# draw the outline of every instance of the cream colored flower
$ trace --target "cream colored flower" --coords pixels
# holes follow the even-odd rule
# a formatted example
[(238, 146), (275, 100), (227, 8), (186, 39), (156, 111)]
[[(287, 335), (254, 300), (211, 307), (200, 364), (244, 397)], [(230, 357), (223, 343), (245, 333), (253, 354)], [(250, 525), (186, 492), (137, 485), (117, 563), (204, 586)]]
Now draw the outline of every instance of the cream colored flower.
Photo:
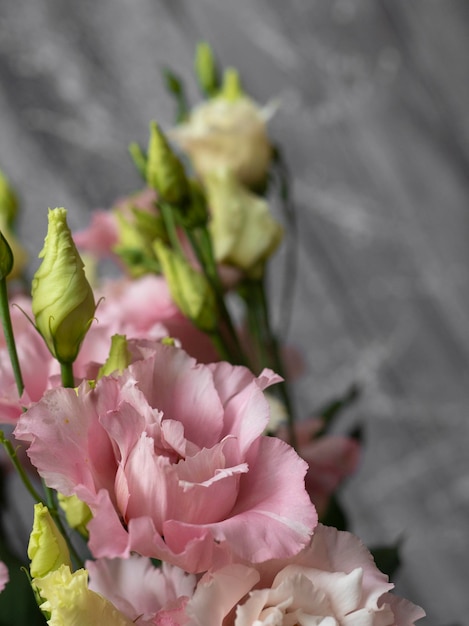
[(191, 158), (195, 171), (203, 178), (212, 173), (221, 170), (227, 170), (233, 173), (238, 180), (249, 187), (256, 188), (263, 185), (272, 159), (272, 147), (267, 135), (266, 124), (272, 112), (271, 107), (261, 108), (248, 97), (242, 95), (235, 99), (218, 96), (199, 105), (192, 112), (188, 121), (172, 130), (170, 136)]
[(283, 233), (281, 225), (271, 216), (267, 202), (262, 198), (249, 191), (239, 183), (233, 175), (226, 171), (211, 175), (206, 180), (207, 199), (211, 214), (209, 226), (213, 241), (215, 257), (219, 263), (236, 267), (242, 271), (251, 278), (257, 278), (262, 275), (264, 264), (280, 243)]
[(31, 561), (30, 570), (32, 577), (42, 577), (64, 564), (71, 566), (69, 551), (64, 538), (59, 531), (48, 510), (48, 508), (41, 503), (37, 503), (34, 508), (34, 517), (33, 528), (30, 537), (28, 547), (28, 556)]
[(68, 566), (63, 565), (43, 578), (34, 578), (33, 583), (39, 590), (44, 601), (40, 606), (42, 611), (51, 615), (47, 623), (52, 626), (131, 626), (135, 623), (116, 609), (112, 603), (102, 596), (88, 588), (88, 572), (83, 569), (78, 570), (72, 574)]

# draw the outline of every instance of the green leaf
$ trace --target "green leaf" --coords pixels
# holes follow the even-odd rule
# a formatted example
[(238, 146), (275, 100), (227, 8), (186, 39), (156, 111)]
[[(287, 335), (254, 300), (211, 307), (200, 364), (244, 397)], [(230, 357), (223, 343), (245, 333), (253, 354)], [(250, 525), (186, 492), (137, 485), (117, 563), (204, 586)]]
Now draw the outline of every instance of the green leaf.
[(184, 84), (181, 78), (167, 68), (163, 68), (163, 80), (167, 91), (172, 98), (176, 106), (176, 123), (180, 123), (186, 120), (189, 115), (189, 108), (187, 98), (185, 92)]

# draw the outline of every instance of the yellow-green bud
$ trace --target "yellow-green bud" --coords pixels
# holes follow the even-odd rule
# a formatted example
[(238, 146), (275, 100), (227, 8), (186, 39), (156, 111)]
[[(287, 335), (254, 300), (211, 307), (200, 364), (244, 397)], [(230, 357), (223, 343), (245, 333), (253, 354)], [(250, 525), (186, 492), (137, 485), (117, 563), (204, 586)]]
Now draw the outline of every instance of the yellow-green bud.
[(121, 374), (131, 361), (131, 355), (128, 348), (126, 336), (124, 335), (114, 334), (111, 339), (111, 346), (109, 355), (106, 361), (99, 370), (98, 375), (98, 379), (111, 374), (114, 372)]
[(69, 552), (64, 538), (59, 531), (48, 510), (42, 503), (37, 503), (34, 507), (34, 517), (33, 528), (30, 536), (27, 553), (31, 562), (30, 567), (30, 571), (33, 578), (42, 577), (55, 570), (62, 565), (67, 565), (71, 567), (71, 562)]
[(238, 71), (234, 68), (229, 67), (225, 69), (223, 76), (223, 82), (221, 90), (219, 97), (220, 97), (231, 102), (233, 102), (241, 98), (244, 94), (243, 90), (241, 86), (240, 77)]
[(155, 121), (150, 124), (150, 137), (148, 149), (146, 173), (147, 181), (148, 185), (157, 191), (160, 199), (174, 205), (181, 205), (186, 201), (189, 193), (188, 183), (182, 163), (172, 150), (166, 138)]
[(37, 328), (46, 342), (51, 353), (60, 363), (71, 363), (76, 359), (82, 342), (93, 320), (96, 308), (92, 290), (84, 272), (84, 266), (72, 238), (66, 219), (66, 209), (57, 208), (48, 212), (49, 223), (44, 245), (39, 257), (43, 259), (32, 281), (32, 308)]
[(0, 280), (5, 279), (11, 272), (13, 268), (13, 254), (10, 246), (4, 236), (0, 230)]
[(218, 319), (218, 313), (215, 293), (204, 275), (191, 266), (186, 259), (166, 246), (161, 241), (156, 241), (154, 246), (171, 293), (172, 298), (183, 314), (187, 317), (200, 329), (209, 332), (216, 328)]
[(59, 504), (65, 514), (67, 522), (70, 528), (77, 530), (83, 537), (88, 538), (88, 534), (87, 525), (92, 518), (92, 514), (87, 504), (80, 500), (76, 495), (66, 496), (60, 493), (57, 494)]
[(203, 41), (197, 44), (194, 63), (196, 75), (200, 87), (205, 94), (210, 97), (214, 96), (218, 90), (219, 86), (219, 81), (216, 63), (212, 49), (208, 43)]
[(0, 170), (0, 216), (5, 220), (7, 225), (11, 227), (14, 222), (18, 211), (19, 202), (15, 192), (9, 183), (5, 175)]
[(51, 617), (47, 623), (51, 626), (101, 626), (105, 625), (120, 626), (134, 626), (134, 622), (123, 614), (106, 598), (88, 588), (88, 573), (84, 568), (72, 573), (69, 567), (63, 565), (43, 578), (37, 578), (33, 580), (34, 586), (38, 589), (43, 600), (40, 606), (41, 611)]
[(262, 198), (252, 193), (239, 183), (233, 175), (227, 172), (207, 177), (206, 182), (207, 197), (212, 216), (209, 227), (214, 247), (215, 258), (220, 263), (230, 265), (242, 270), (249, 277), (255, 279), (262, 277), (265, 262), (277, 247), (281, 240), (283, 232), (281, 225), (274, 220), (270, 213), (267, 202)]

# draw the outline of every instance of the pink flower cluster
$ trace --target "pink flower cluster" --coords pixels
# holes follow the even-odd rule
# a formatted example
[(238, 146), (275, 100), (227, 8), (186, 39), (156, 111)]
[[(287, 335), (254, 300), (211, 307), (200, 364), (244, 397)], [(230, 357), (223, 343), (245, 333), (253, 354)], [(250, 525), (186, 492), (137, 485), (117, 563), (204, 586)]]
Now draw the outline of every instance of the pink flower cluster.
[[(339, 624), (345, 626), (411, 626), (423, 613), (419, 608), (388, 593), (392, 586), (377, 569), (369, 552), (353, 535), (317, 525), (317, 515), (303, 484), (308, 465), (281, 439), (262, 435), (269, 421), (269, 404), (262, 392), (280, 379), (268, 369), (256, 377), (247, 368), (222, 363), (200, 364), (182, 349), (156, 341), (134, 340), (128, 342), (133, 361), (120, 375), (103, 376), (93, 387), (84, 380), (77, 389), (51, 388), (18, 419), (15, 438), (29, 443), (28, 455), (47, 485), (66, 495), (75, 494), (91, 508), (89, 548), (96, 560), (87, 562), (91, 589), (106, 597), (124, 615), (137, 624), (167, 626), (248, 626), (256, 624)], [(164, 561), (162, 569), (155, 568), (148, 557)]]

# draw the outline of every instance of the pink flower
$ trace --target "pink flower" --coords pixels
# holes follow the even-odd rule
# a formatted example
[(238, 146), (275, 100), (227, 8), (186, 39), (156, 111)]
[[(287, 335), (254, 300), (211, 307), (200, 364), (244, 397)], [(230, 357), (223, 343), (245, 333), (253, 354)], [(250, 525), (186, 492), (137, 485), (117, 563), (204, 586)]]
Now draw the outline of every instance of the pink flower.
[(133, 555), (126, 559), (100, 559), (96, 561), (87, 561), (86, 567), (90, 575), (89, 588), (108, 599), (118, 610), (139, 625), (154, 624), (154, 620), (157, 614), (163, 611), (179, 611), (183, 616), (183, 610), (188, 600), (192, 595), (196, 584), (196, 576), (188, 574), (179, 568), (163, 563), (162, 569), (154, 567), (149, 559), (137, 555)]
[(334, 528), (318, 525), (309, 546), (295, 557), (288, 560), (267, 562), (255, 568), (241, 565), (229, 565), (216, 572), (206, 574), (199, 583), (193, 596), (186, 605), (186, 622), (193, 626), (245, 626), (277, 624), (290, 625), (294, 624), (352, 626), (411, 626), (425, 614), (421, 608), (388, 592), (393, 586), (384, 574), (378, 570), (368, 549), (351, 533), (338, 531)]
[[(107, 359), (113, 334), (124, 334), (129, 338), (160, 339), (169, 335), (179, 340), (184, 348), (194, 357), (205, 363), (217, 360), (218, 355), (209, 337), (185, 318), (171, 299), (166, 282), (162, 277), (149, 275), (135, 280), (126, 279), (108, 280), (96, 296), (103, 298), (96, 312), (96, 318), (86, 336), (74, 366), (75, 377), (78, 382), (87, 377), (94, 377), (98, 369)], [(60, 384), (60, 366), (52, 357), (43, 339), (25, 314), (32, 318), (31, 299), (19, 296), (11, 307), (12, 322), (25, 389), (20, 400), (3, 334), (0, 334), (0, 423), (16, 423), (22, 409), (39, 400), (47, 389)]]
[(26, 315), (32, 318), (31, 303), (29, 297), (16, 297), (10, 307), (10, 311), (18, 356), (20, 362), (25, 390), (20, 400), (18, 393), (8, 351), (3, 333), (0, 330), (0, 423), (15, 423), (22, 410), (22, 406), (28, 406), (31, 402), (39, 400), (46, 388), (51, 371), (52, 358), (44, 341)]
[(125, 334), (130, 338), (143, 338), (156, 339), (169, 335), (179, 340), (185, 350), (199, 361), (206, 363), (218, 360), (218, 355), (212, 343), (206, 334), (196, 328), (179, 310), (171, 298), (168, 286), (163, 276), (147, 275), (137, 279), (124, 279), (110, 280), (105, 283), (97, 296), (104, 298), (97, 309), (96, 316), (99, 325), (109, 326), (112, 331), (109, 336), (115, 333)]
[[(318, 512), (320, 518), (326, 512), (330, 497), (338, 488), (344, 479), (351, 475), (357, 469), (360, 453), (360, 446), (357, 441), (349, 437), (334, 435), (327, 435), (315, 439), (315, 435), (322, 429), (322, 421), (318, 418), (311, 418), (304, 421), (300, 421), (295, 424), (299, 454), (309, 465), (305, 480), (306, 488)], [(288, 435), (284, 427), (276, 434), (283, 439), (288, 441)]]
[(0, 593), (4, 589), (9, 580), (9, 574), (8, 570), (6, 566), (3, 562), (0, 561)]
[(18, 439), (31, 442), (28, 454), (47, 484), (67, 495), (75, 494), (89, 505), (94, 516), (89, 525), (91, 550), (96, 557), (127, 557), (132, 551), (177, 565), (190, 572), (200, 572), (234, 559), (255, 562), (295, 555), (308, 541), (318, 518), (304, 488), (306, 465), (287, 444), (277, 438), (261, 436), (269, 418), (268, 404), (262, 390), (280, 380), (271, 370), (264, 370), (257, 379), (245, 368), (223, 363), (199, 365), (181, 349), (157, 344), (153, 356), (130, 365), (120, 377), (103, 377), (92, 390), (86, 382), (77, 389), (53, 389), (20, 417), (15, 433)]

